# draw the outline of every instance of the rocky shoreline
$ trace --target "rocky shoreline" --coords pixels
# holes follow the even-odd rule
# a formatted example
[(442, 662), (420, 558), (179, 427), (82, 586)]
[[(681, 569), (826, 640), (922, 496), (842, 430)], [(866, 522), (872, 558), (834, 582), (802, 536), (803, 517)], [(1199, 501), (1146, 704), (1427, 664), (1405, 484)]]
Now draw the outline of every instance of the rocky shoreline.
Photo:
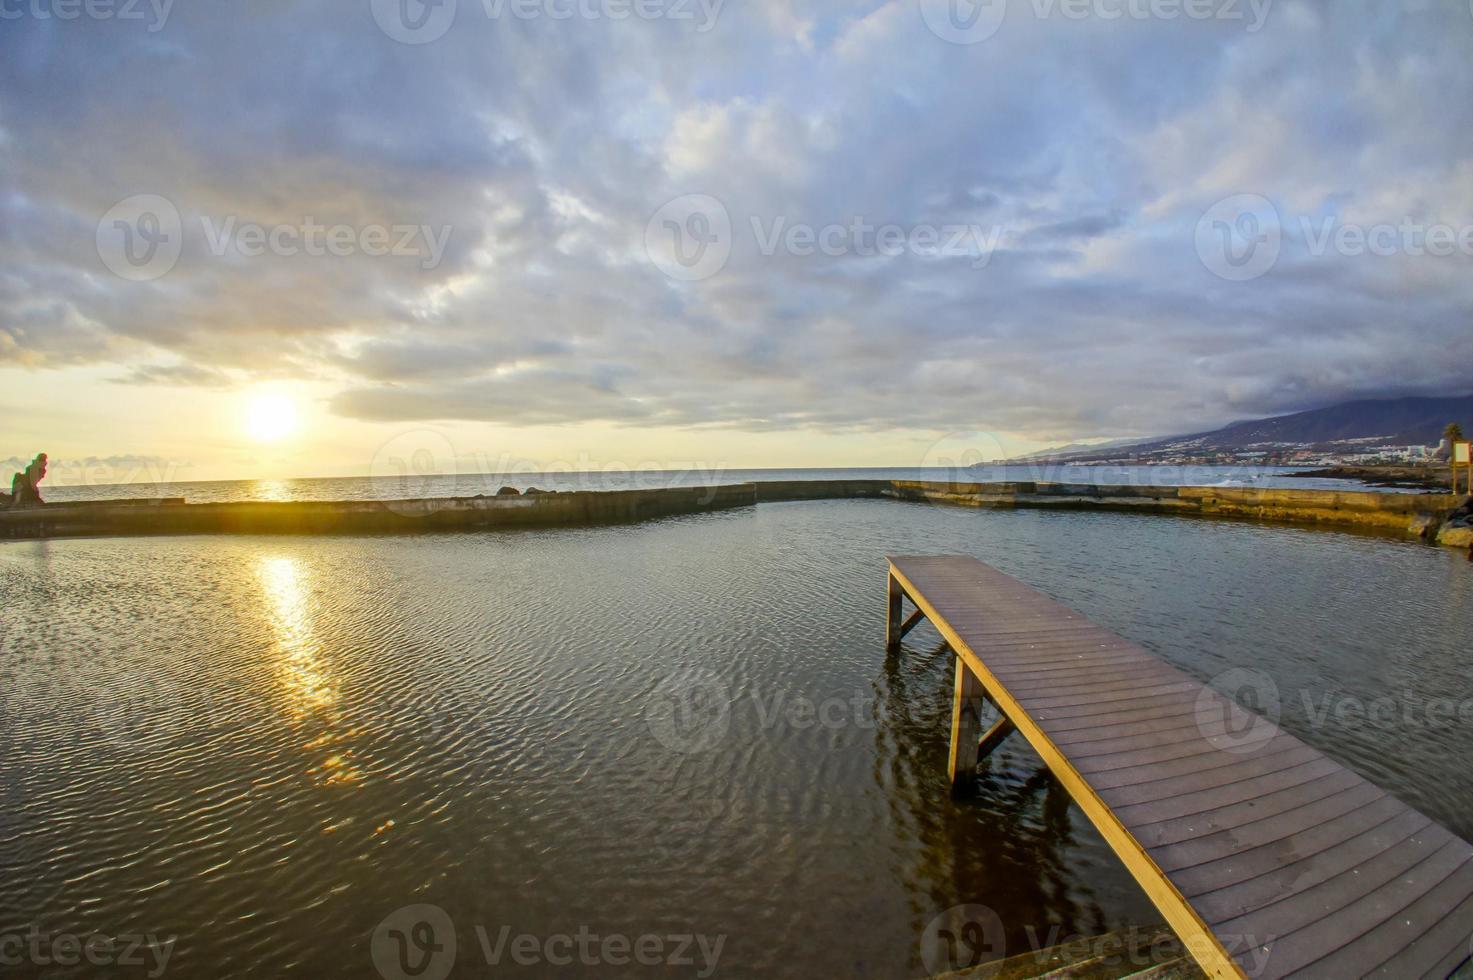
[(1374, 487), (1404, 489), (1421, 489), (1433, 492), (1447, 492), (1450, 488), (1449, 472), (1445, 466), (1367, 465), (1337, 465), (1311, 470), (1299, 470), (1285, 475), (1295, 478), (1311, 478), (1355, 480)]
[(1470, 496), (1456, 509), (1448, 515), (1436, 532), (1436, 542), (1449, 547), (1469, 548), (1469, 560), (1473, 562), (1473, 496)]

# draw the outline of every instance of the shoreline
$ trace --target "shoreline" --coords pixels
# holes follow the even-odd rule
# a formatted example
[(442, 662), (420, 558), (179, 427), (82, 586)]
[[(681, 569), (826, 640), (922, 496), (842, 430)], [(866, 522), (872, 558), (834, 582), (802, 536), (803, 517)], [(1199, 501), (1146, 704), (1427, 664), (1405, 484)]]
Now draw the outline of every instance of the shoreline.
[(1356, 480), (1373, 487), (1412, 489), (1418, 489), (1444, 493), (1449, 492), (1451, 488), (1447, 467), (1437, 467), (1376, 464), (1378, 465), (1335, 465), (1305, 470), (1298, 470), (1284, 475), (1293, 478), (1314, 478)]
[(581, 526), (637, 522), (654, 518), (752, 506), (766, 502), (836, 499), (884, 499), (987, 508), (1028, 508), (1130, 512), (1251, 520), (1312, 526), (1375, 529), (1460, 548), (1473, 545), (1473, 528), (1448, 521), (1466, 498), (1446, 493), (1411, 494), (1309, 489), (1138, 486), (1024, 482), (982, 483), (859, 479), (782, 481), (644, 490), (585, 491), (393, 500), (210, 503), (190, 504), (181, 498), (58, 503), (32, 509), (0, 512), (0, 540), (40, 540), (70, 537), (120, 537), (191, 534), (409, 534), (456, 530)]

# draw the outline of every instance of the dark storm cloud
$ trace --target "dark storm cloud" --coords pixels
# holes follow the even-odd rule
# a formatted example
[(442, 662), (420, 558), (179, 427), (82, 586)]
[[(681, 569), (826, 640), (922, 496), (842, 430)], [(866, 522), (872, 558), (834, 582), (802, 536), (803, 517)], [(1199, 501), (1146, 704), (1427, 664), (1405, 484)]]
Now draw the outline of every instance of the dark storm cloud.
[[(1261, 30), (1221, 21), (1039, 18), (1036, 4), (1014, 0), (997, 35), (974, 45), (947, 44), (930, 32), (915, 0), (863, 4), (729, 3), (709, 31), (683, 20), (494, 19), (468, 0), (440, 39), (401, 45), (380, 30), (368, 0), (335, 6), (276, 1), (239, 4), (177, 3), (163, 25), (26, 16), (0, 25), (0, 362), (35, 367), (111, 362), (126, 383), (214, 385), (261, 375), (321, 378), (339, 385), (335, 411), (368, 420), (474, 419), (527, 424), (588, 421), (765, 429), (994, 428), (1048, 439), (1172, 432), (1364, 394), (1464, 389), (1464, 365), (1445, 351), (1466, 345), (1473, 306), (1473, 255), (1314, 253), (1321, 222), (1473, 226), (1473, 18), (1466, 3), (1274, 3)], [(731, 257), (714, 276), (690, 283), (667, 278), (645, 253), (646, 223), (665, 202), (689, 193), (717, 198), (731, 217)], [(1198, 221), (1216, 201), (1239, 193), (1266, 197), (1284, 226), (1280, 258), (1263, 276), (1240, 282), (1215, 276), (1198, 252)], [(120, 200), (158, 194), (177, 208), (182, 254), (166, 274), (142, 282), (116, 277), (98, 256), (97, 224)], [(872, 228), (968, 230), (963, 252), (871, 249)], [(832, 251), (792, 248), (777, 230), (838, 230)], [(308, 247), (312, 226), (346, 228), (353, 240), (340, 254)], [(261, 255), (226, 226), (285, 230)], [(406, 251), (371, 255), (379, 227)]]

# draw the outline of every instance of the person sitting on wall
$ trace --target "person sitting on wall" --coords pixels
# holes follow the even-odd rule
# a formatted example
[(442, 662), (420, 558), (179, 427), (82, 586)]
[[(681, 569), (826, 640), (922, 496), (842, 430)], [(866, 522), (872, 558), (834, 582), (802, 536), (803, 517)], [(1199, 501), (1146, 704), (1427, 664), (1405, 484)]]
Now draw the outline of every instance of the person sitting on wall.
[(44, 503), (39, 492), (39, 484), (46, 474), (48, 457), (45, 453), (39, 453), (23, 472), (14, 473), (11, 491), (8, 501), (4, 501), (5, 506), (15, 509), (40, 506)]

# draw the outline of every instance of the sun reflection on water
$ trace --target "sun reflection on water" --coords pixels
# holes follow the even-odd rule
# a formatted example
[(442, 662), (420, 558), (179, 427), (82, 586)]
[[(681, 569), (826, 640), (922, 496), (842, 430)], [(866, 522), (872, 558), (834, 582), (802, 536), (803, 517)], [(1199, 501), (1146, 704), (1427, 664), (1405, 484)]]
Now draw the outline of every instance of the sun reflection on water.
[[(250, 490), (251, 499), (268, 502), (287, 502), (296, 499), (292, 486), (288, 481), (280, 480), (256, 480)], [(291, 559), (270, 559), (270, 561), (284, 560), (289, 562)]]
[(326, 785), (360, 782), (363, 774), (351, 763), (351, 750), (340, 745), (355, 733), (345, 728), (340, 714), (338, 688), (325, 663), (313, 626), (310, 589), (298, 561), (288, 556), (262, 557), (257, 570), (264, 590), (280, 656), (276, 666), (291, 717), (295, 722), (316, 733), (302, 748), (312, 751), (324, 750), (331, 753), (311, 771)]

